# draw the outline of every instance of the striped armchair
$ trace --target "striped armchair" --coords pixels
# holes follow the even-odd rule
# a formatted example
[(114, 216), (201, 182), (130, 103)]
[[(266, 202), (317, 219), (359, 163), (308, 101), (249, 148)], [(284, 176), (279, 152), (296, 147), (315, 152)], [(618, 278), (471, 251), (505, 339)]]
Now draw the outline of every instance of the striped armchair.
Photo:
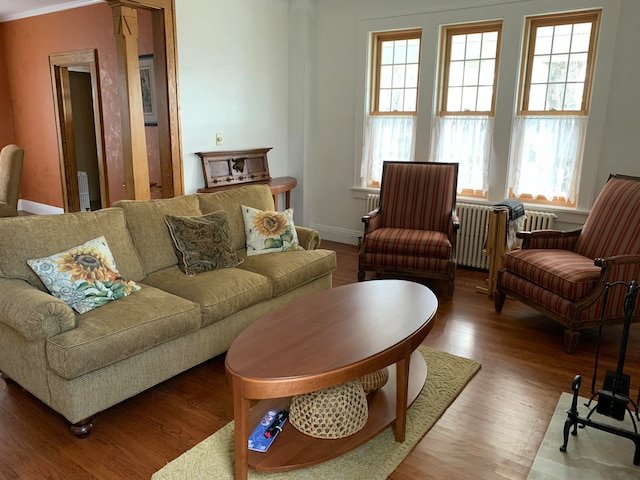
[(458, 163), (407, 162), (387, 161), (383, 165), (379, 207), (362, 218), (364, 225), (364, 234), (360, 244), (358, 281), (364, 281), (368, 272), (374, 272), (379, 275), (395, 277), (416, 277), (442, 279), (448, 282), (448, 296), (453, 296), (456, 262), (456, 235), (460, 225), (455, 209), (458, 168)]
[[(581, 330), (599, 326), (601, 317), (604, 324), (621, 324), (624, 319), (623, 300), (627, 291), (623, 285), (609, 288), (606, 311), (602, 312), (604, 291), (607, 283), (622, 282), (626, 284), (640, 279), (640, 178), (618, 175), (611, 175), (596, 200), (583, 227), (569, 231), (544, 230), (518, 233), (518, 237), (523, 239), (522, 249), (509, 252), (504, 257), (504, 268), (498, 273), (495, 310), (501, 312), (507, 295), (512, 296), (565, 326), (564, 335), (564, 349), (569, 354), (574, 353), (577, 347)], [(640, 302), (633, 313), (632, 321), (640, 321)]]

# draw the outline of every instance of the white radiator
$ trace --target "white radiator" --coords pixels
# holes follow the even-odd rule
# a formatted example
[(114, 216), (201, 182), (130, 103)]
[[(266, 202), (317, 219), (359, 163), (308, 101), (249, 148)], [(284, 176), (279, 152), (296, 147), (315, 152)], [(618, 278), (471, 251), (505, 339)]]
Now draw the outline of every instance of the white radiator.
[[(494, 208), (492, 206), (457, 203), (457, 211), (460, 221), (460, 229), (457, 240), (457, 260), (460, 265), (483, 269), (488, 269), (490, 258), (483, 253), (487, 229), (489, 212)], [(526, 219), (521, 230), (525, 231), (547, 229), (552, 229), (557, 215), (549, 212), (525, 210)]]
[[(457, 260), (459, 265), (488, 270), (489, 266), (489, 257), (483, 254), (489, 215), (493, 207), (488, 205), (481, 205), (457, 203), (457, 212), (461, 226), (457, 238)], [(527, 231), (531, 230), (552, 229), (557, 216), (553, 213), (538, 211), (526, 211), (526, 220), (522, 230)], [(366, 214), (379, 206), (379, 194), (367, 194)]]
[(368, 213), (374, 210), (378, 207), (379, 203), (380, 196), (377, 194), (368, 194), (367, 196), (366, 209), (367, 207), (366, 213)]
[(460, 229), (457, 236), (457, 263), (461, 265), (488, 270), (489, 264), (489, 258), (482, 253), (484, 245), (489, 215), (493, 208), (492, 206), (458, 203), (456, 208), (460, 223)]
[(90, 197), (89, 192), (88, 177), (87, 172), (78, 171), (78, 180), (80, 203), (80, 207), (81, 211), (90, 211)]

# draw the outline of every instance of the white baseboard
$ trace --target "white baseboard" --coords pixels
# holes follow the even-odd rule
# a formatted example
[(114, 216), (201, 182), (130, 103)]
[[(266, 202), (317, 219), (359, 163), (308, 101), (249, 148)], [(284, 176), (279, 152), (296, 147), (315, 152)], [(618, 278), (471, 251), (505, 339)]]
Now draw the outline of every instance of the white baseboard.
[(330, 241), (352, 245), (358, 245), (358, 238), (363, 235), (363, 231), (357, 231), (324, 225), (312, 224), (311, 227), (319, 232), (321, 238)]
[(20, 199), (18, 202), (18, 210), (40, 215), (53, 214), (59, 214), (64, 213), (64, 208), (56, 207), (27, 200)]

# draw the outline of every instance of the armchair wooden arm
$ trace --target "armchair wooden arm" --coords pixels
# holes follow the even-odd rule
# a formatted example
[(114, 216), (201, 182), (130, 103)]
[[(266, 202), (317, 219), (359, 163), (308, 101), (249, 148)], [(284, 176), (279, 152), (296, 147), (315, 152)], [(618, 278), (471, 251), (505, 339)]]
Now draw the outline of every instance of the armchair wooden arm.
[(521, 248), (526, 249), (530, 248), (543, 249), (554, 249), (573, 250), (576, 242), (582, 230), (582, 227), (566, 231), (554, 230), (520, 231), (516, 233), (516, 237), (523, 240)]

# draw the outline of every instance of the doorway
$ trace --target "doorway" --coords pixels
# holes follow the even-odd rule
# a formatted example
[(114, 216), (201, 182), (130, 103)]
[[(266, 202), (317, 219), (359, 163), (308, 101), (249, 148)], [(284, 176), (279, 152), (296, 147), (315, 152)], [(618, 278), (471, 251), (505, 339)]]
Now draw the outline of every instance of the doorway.
[(49, 59), (55, 107), (64, 207), (65, 212), (74, 212), (99, 209), (110, 205), (106, 165), (104, 159), (103, 134), (97, 67), (97, 56), (95, 50), (83, 50), (74, 52), (50, 55)]

